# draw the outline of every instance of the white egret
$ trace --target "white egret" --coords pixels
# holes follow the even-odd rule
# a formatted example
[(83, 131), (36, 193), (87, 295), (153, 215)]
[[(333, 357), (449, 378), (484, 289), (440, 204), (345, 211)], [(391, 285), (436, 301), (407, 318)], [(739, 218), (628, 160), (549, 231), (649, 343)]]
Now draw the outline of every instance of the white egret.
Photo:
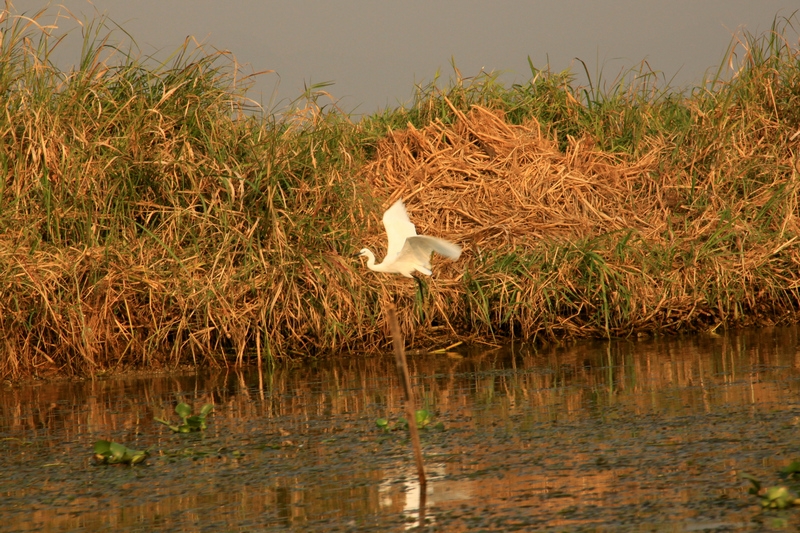
[(435, 252), (454, 261), (460, 257), (461, 247), (443, 239), (429, 236), (417, 235), (415, 227), (409, 218), (402, 200), (398, 200), (383, 214), (383, 223), (387, 232), (388, 244), (386, 256), (381, 263), (375, 265), (375, 257), (372, 251), (366, 248), (359, 251), (355, 256), (364, 256), (368, 258), (367, 265), (372, 271), (401, 274), (406, 277), (413, 278), (412, 274), (415, 270), (426, 275), (431, 275), (431, 254)]

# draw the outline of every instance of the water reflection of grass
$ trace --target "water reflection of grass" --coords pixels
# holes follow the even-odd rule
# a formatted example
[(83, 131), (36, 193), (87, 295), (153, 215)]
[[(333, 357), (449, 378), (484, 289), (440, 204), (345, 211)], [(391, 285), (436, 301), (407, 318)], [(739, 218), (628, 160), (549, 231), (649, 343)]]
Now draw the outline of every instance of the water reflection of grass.
[[(788, 319), (796, 312), (800, 282), (796, 191), (800, 63), (788, 22), (761, 36), (740, 35), (727, 57), (733, 70), (722, 69), (707, 83), (684, 92), (670, 87), (647, 69), (579, 88), (571, 75), (533, 68), (530, 82), (505, 88), (491, 75), (455, 79), (448, 87), (421, 86), (413, 105), (352, 121), (315, 87), (280, 113), (255, 111), (245, 95), (247, 84), (229, 56), (182, 47), (162, 66), (107, 47), (107, 21), (100, 19), (85, 25), (86, 44), (78, 70), (62, 73), (48, 61), (57, 41), (29, 19), (3, 11), (0, 82), (7, 112), (0, 117), (0, 228), (0, 374), (16, 377), (45, 372), (94, 372), (110, 368), (198, 363), (221, 366), (223, 357), (304, 355), (340, 350), (377, 350), (386, 346), (382, 301), (399, 292), (400, 318), (412, 343), (429, 345), (449, 337), (508, 336), (550, 339), (679, 331)], [(422, 232), (445, 235), (466, 247), (460, 263), (441, 265), (423, 302), (398, 281), (376, 278), (346, 259), (352, 250), (381, 241), (380, 205), (404, 196)]]
[[(743, 468), (767, 481), (796, 454), (794, 400), (800, 395), (797, 328), (776, 328), (732, 336), (655, 339), (637, 342), (588, 343), (534, 350), (527, 347), (469, 355), (459, 360), (419, 356), (412, 358), (415, 390), (445, 430), (421, 432), (430, 478), (429, 514), (440, 526), (486, 520), (508, 525), (515, 521), (570, 527), (582, 524), (613, 523), (630, 510), (651, 518), (753, 514), (759, 506), (732, 471)], [(334, 359), (309, 366), (276, 366), (270, 379), (259, 379), (256, 371), (15, 386), (0, 393), (0, 483), (4, 496), (0, 513), (19, 528), (51, 530), (72, 528), (134, 530), (143, 524), (188, 530), (237, 528), (242, 524), (324, 530), (323, 524), (374, 524), (375, 530), (399, 529), (416, 504), (409, 449), (400, 433), (386, 434), (374, 426), (376, 417), (387, 414), (392, 421), (403, 414), (401, 390), (389, 358)], [(89, 467), (88, 449), (100, 435), (152, 452), (137, 471)], [(214, 403), (214, 420), (204, 432), (178, 436), (153, 420), (154, 414), (174, 407), (177, 396), (197, 410), (205, 403)]]
[[(643, 415), (658, 411), (680, 412), (684, 405), (745, 405), (751, 402), (780, 405), (784, 395), (781, 386), (793, 387), (800, 368), (796, 355), (799, 342), (797, 328), (773, 328), (734, 335), (588, 343), (535, 349), (526, 346), (469, 356), (456, 360), (435, 356), (414, 356), (411, 370), (415, 393), (434, 421), (459, 427), (490, 426), (507, 420), (532, 425), (583, 416), (613, 416), (616, 409), (626, 408)], [(344, 427), (364, 425), (374, 431), (376, 418), (395, 420), (404, 414), (402, 395), (390, 358), (352, 358), (319, 361), (315, 367), (278, 365), (267, 379), (259, 379), (257, 372), (219, 372), (78, 382), (59, 381), (42, 386), (36, 384), (6, 388), (0, 395), (1, 442), (9, 446), (41, 446), (49, 442), (56, 447), (60, 433), (74, 434), (81, 428), (89, 428), (98, 437), (122, 440), (143, 449), (152, 443), (135, 441), (152, 428), (165, 438), (170, 432), (155, 420), (174, 410), (176, 397), (199, 413), (205, 404), (214, 404), (214, 423), (205, 431), (219, 437), (253, 432), (257, 420), (275, 426), (259, 442), (275, 444), (317, 431), (330, 433), (326, 438), (337, 437), (330, 428), (316, 427), (313, 421), (335, 419)], [(774, 382), (776, 373), (786, 377), (786, 383)], [(647, 395), (658, 391), (656, 399)], [(744, 382), (748, 387), (733, 387)]]

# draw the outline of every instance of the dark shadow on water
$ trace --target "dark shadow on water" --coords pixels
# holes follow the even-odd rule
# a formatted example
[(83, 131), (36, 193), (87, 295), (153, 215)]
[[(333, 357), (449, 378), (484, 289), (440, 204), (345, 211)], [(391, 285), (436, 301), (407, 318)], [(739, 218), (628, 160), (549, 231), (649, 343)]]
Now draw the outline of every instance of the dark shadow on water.
[[(374, 358), (345, 358), (279, 366), (271, 372), (237, 371), (7, 386), (0, 391), (0, 512), (6, 531), (225, 531), (334, 530), (397, 531), (420, 529), (459, 531), (515, 529), (633, 531), (737, 530), (768, 527), (755, 498), (736, 474), (744, 471), (774, 482), (777, 470), (800, 457), (800, 359), (797, 327), (743, 331), (735, 334), (581, 343), (539, 349), (526, 345), (448, 354), (409, 354), (409, 365), (418, 401), (434, 416), (421, 435), (429, 481), (422, 493), (405, 430), (381, 431), (375, 420), (386, 417), (393, 428), (403, 414), (402, 391), (395, 377), (392, 355)], [(94, 466), (91, 449), (96, 439), (108, 439), (152, 452), (143, 467)], [(181, 400), (195, 407), (214, 403), (206, 432), (177, 436), (153, 418), (177, 418), (172, 409)], [(783, 519), (797, 527), (800, 514), (789, 510)]]

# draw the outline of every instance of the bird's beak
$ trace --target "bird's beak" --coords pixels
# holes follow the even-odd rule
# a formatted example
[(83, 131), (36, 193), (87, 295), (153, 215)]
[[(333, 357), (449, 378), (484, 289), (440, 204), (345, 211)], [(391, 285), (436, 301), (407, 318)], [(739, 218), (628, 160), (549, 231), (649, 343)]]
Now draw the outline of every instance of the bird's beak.
[(355, 253), (351, 256), (354, 257), (358, 257), (362, 255), (360, 251)]

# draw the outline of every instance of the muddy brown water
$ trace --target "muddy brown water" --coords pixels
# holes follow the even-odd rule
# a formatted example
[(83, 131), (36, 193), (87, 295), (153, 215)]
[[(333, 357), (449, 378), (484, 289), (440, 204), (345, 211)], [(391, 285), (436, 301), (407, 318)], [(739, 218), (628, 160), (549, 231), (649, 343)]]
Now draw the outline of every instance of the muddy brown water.
[[(423, 502), (406, 431), (382, 432), (374, 422), (384, 416), (394, 424), (404, 411), (391, 355), (369, 358), (346, 357), (276, 367), (272, 372), (221, 370), (190, 374), (3, 386), (0, 395), (0, 531), (182, 531), (402, 531), (422, 527), (429, 531), (679, 531), (798, 530), (800, 510), (763, 511), (739, 473), (751, 473), (768, 485), (782, 484), (777, 471), (800, 457), (800, 328), (788, 327), (679, 338), (583, 343), (545, 349), (522, 345), (457, 354), (413, 354), (408, 357), (417, 398), (445, 428), (421, 431), (428, 481)], [(178, 400), (199, 407), (208, 402), (216, 406), (205, 432), (179, 436), (153, 419), (170, 415)], [(91, 457), (94, 440), (105, 438), (152, 452), (144, 465), (133, 467), (96, 466)]]

